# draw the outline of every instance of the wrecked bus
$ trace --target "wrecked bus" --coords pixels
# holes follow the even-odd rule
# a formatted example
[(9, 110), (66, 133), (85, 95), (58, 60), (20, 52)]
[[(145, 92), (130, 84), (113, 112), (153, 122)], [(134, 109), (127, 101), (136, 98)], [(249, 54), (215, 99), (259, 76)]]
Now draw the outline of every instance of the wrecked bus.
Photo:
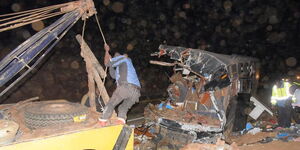
[[(168, 100), (164, 104), (159, 107), (151, 104), (147, 106), (144, 112), (146, 123), (152, 125), (158, 135), (161, 141), (167, 139), (171, 140), (174, 145), (180, 145), (192, 142), (215, 143), (218, 138), (226, 138), (234, 130), (238, 130), (245, 127), (247, 116), (244, 112), (251, 95), (255, 94), (258, 82), (259, 74), (259, 64), (258, 60), (254, 58), (235, 55), (224, 55), (202, 50), (174, 46), (160, 45), (159, 51), (151, 55), (160, 57), (167, 54), (173, 62), (172, 63), (159, 61), (150, 61), (150, 63), (165, 66), (173, 66), (174, 73), (170, 78), (171, 83), (167, 89), (169, 96)], [(160, 107), (168, 104), (172, 107)]]

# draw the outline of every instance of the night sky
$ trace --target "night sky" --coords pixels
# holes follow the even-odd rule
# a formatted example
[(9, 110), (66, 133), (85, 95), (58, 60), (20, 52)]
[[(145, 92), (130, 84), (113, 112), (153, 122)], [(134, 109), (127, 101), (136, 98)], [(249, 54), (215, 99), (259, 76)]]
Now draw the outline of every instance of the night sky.
[[(96, 0), (95, 4), (106, 39), (113, 49), (127, 52), (133, 60), (143, 86), (142, 95), (146, 96), (157, 95), (164, 95), (163, 89), (168, 85), (167, 75), (171, 75), (169, 70), (164, 67), (155, 66), (148, 63), (152, 59), (149, 55), (157, 50), (159, 44), (164, 44), (203, 49), (214, 52), (225, 54), (237, 54), (255, 57), (261, 60), (261, 83), (270, 84), (278, 77), (282, 75), (293, 75), (296, 71), (300, 72), (299, 63), (290, 65), (285, 62), (288, 60), (299, 60), (300, 54), (300, 1), (294, 0), (205, 0), (129, 0)], [(82, 29), (82, 20), (78, 22), (59, 43), (39, 71), (35, 72), (31, 78), (5, 100), (6, 103), (18, 101), (27, 97), (37, 96), (50, 99), (63, 97), (77, 101), (87, 91), (85, 69), (85, 65), (80, 56), (80, 48), (75, 38), (75, 34), (80, 34)], [(36, 32), (28, 24), (27, 26), (0, 33), (0, 59)], [(50, 0), (33, 0), (29, 2), (22, 0), (0, 0), (0, 6), (1, 14), (14, 12), (13, 3), (21, 6), (19, 11), (43, 7), (66, 2), (65, 0), (58, 1)], [(104, 55), (103, 41), (93, 16), (87, 23), (85, 38), (101, 62)], [(45, 25), (49, 25), (59, 17), (55, 17), (44, 21)], [(44, 89), (55, 85), (57, 91), (49, 92)], [(74, 68), (62, 65), (76, 63), (80, 66)], [(107, 87), (113, 87), (113, 82), (109, 78)], [(42, 90), (34, 90), (35, 87)], [(43, 85), (39, 85), (42, 81)]]

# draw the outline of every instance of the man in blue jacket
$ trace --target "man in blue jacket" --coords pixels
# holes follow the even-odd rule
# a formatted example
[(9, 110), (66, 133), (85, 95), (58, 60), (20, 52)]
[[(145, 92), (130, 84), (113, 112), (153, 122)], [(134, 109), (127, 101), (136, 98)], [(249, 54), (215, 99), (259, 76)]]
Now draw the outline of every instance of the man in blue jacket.
[(112, 58), (110, 54), (109, 55), (110, 48), (106, 43), (104, 47), (105, 51), (105, 55), (104, 62), (106, 67), (109, 67), (109, 72), (112, 78), (116, 80), (117, 87), (109, 101), (106, 105), (104, 109), (103, 114), (99, 119), (99, 122), (101, 126), (103, 126), (107, 125), (107, 120), (111, 117), (115, 107), (119, 104), (118, 109), (118, 124), (124, 124), (126, 123), (127, 113), (130, 108), (136, 103), (139, 101), (140, 94), (140, 90), (141, 86), (137, 75), (134, 67), (130, 58), (125, 54), (126, 55), (121, 55), (120, 53), (116, 52), (113, 58)]

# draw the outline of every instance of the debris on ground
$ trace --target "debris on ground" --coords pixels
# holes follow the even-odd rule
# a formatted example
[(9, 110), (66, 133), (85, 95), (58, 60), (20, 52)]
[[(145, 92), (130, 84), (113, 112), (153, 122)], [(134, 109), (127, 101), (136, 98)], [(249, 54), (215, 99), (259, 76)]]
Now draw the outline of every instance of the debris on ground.
[(162, 110), (163, 106), (164, 107), (168, 109), (173, 109), (173, 108), (170, 104), (170, 102), (163, 102), (159, 104), (158, 107), (159, 110)]
[(181, 150), (239, 150), (238, 145), (237, 147), (236, 143), (232, 143), (231, 145), (226, 144), (225, 141), (223, 141), (219, 139), (218, 139), (216, 144), (209, 144), (193, 143), (189, 144), (183, 147)]
[(253, 135), (255, 135), (257, 133), (261, 132), (263, 130), (259, 128), (254, 128), (250, 130), (247, 132)]
[[(134, 132), (134, 143), (135, 149), (148, 149), (147, 146), (148, 148), (147, 144), (144, 143), (146, 143), (155, 137), (155, 134), (154, 136), (153, 132), (151, 128), (150, 129), (151, 125), (141, 125), (143, 126), (135, 127)], [(152, 147), (150, 146), (148, 147), (150, 148)]]
[[(259, 150), (264, 149), (262, 150), (274, 149), (274, 147), (279, 150), (286, 150), (284, 149), (294, 150), (299, 149), (300, 143), (300, 125), (296, 124), (293, 125), (289, 128), (285, 128), (277, 127), (276, 125), (272, 126), (271, 125), (267, 125), (266, 121), (259, 121), (254, 123), (253, 122), (253, 126), (254, 127), (249, 130), (250, 125), (249, 123), (246, 127), (244, 132), (237, 133), (230, 137), (232, 142), (235, 142), (241, 150)], [(253, 134), (252, 130), (256, 131), (260, 131), (255, 134)]]

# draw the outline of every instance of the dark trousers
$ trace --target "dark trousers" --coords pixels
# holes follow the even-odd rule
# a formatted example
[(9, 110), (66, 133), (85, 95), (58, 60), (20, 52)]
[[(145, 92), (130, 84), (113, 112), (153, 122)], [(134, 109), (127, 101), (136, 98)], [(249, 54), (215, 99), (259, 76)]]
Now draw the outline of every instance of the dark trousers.
[(296, 106), (295, 106), (292, 111), (292, 115), (294, 120), (295, 120), (296, 124), (300, 124), (300, 107)]
[(285, 102), (281, 101), (283, 102), (283, 105), (279, 105), (278, 108), (278, 124), (281, 128), (282, 127), (286, 128), (291, 126), (292, 109), (291, 100), (284, 100)]
[(118, 117), (123, 119), (126, 120), (128, 111), (133, 105), (139, 101), (140, 94), (140, 90), (137, 88), (129, 84), (124, 84), (117, 87), (108, 103), (106, 105), (103, 112), (101, 119), (109, 119), (111, 116), (115, 107), (119, 104), (120, 104), (118, 107)]

